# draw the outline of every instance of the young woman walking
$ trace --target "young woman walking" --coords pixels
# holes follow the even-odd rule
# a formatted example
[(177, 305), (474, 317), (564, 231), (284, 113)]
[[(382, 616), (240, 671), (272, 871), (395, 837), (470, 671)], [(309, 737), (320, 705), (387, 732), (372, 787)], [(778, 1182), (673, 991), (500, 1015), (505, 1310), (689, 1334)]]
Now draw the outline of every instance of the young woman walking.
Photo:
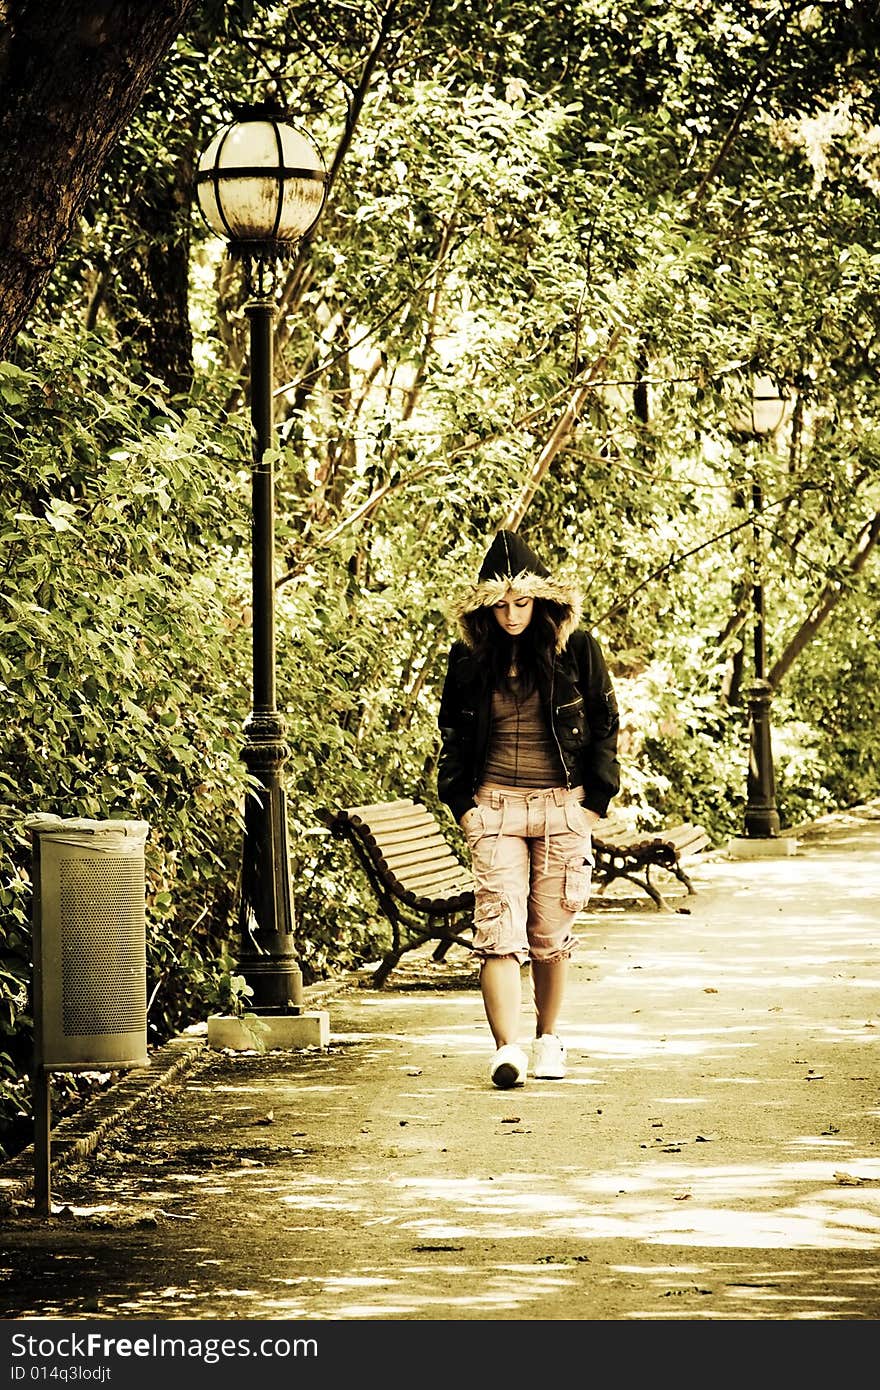
[(471, 854), (476, 896), (474, 951), (479, 955), (482, 1000), (496, 1048), (490, 1068), (491, 1083), (502, 1088), (524, 1084), (530, 1060), (519, 1042), (521, 1007), (521, 967), (529, 962), (537, 1023), (530, 1067), (535, 1078), (563, 1078), (567, 1051), (556, 1029), (565, 991), (567, 965), (576, 942), (571, 927), (588, 900), (592, 867), (591, 830), (619, 788), (617, 702), (603, 654), (594, 636), (580, 626), (581, 600), (575, 587), (555, 578), (517, 534), (503, 529), (496, 534), (473, 586), (455, 610), (462, 636), (449, 653), (439, 712), (441, 748), (438, 766), (438, 793), (462, 828)]

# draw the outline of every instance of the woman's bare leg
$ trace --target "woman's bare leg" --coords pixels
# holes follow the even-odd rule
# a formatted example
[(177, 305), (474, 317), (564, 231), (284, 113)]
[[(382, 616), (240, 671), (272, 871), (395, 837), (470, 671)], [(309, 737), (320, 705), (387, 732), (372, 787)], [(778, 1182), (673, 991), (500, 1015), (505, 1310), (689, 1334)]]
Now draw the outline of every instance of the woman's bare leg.
[(521, 1026), (522, 992), (520, 965), (514, 956), (484, 958), (480, 974), (480, 984), (486, 1016), (497, 1047), (517, 1043)]
[(550, 960), (532, 961), (531, 968), (536, 1017), (536, 1036), (556, 1033), (558, 1017), (562, 1006), (567, 979), (568, 958), (564, 957)]

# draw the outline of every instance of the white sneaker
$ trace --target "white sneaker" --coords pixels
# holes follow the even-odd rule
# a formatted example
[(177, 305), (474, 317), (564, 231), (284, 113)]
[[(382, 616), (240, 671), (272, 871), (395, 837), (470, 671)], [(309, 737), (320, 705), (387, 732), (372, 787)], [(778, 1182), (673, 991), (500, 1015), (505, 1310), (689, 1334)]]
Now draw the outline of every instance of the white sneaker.
[(532, 1063), (532, 1072), (537, 1079), (563, 1079), (566, 1074), (566, 1049), (559, 1037), (553, 1034), (545, 1034), (536, 1038), (533, 1048)]
[(515, 1044), (506, 1044), (497, 1050), (491, 1063), (490, 1078), (495, 1087), (506, 1089), (524, 1084), (528, 1067), (528, 1057), (524, 1050)]

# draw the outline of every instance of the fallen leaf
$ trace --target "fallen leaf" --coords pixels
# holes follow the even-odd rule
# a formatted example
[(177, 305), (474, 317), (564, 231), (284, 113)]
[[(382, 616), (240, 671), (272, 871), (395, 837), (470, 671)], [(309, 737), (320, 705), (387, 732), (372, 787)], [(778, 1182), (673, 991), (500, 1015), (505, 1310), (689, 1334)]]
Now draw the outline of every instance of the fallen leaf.
[(274, 1111), (270, 1110), (265, 1116), (258, 1118), (254, 1123), (258, 1125), (268, 1125), (274, 1123)]
[(834, 1181), (840, 1185), (851, 1186), (862, 1186), (866, 1179), (843, 1172), (834, 1172), (833, 1177)]
[(715, 987), (705, 987), (703, 992), (709, 994), (716, 994), (720, 991)]
[(521, 1117), (517, 1116), (513, 1116), (509, 1117), (502, 1117), (500, 1122), (503, 1124), (515, 1124), (520, 1122)]

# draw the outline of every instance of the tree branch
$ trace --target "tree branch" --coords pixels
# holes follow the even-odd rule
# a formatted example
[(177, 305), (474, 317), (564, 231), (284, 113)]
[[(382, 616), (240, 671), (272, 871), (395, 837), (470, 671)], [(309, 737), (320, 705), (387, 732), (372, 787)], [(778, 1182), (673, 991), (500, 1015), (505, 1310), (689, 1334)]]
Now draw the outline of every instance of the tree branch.
[(511, 506), (502, 523), (503, 528), (515, 531), (521, 523), (530, 503), (570, 434), (590, 393), (594, 389), (595, 379), (604, 368), (610, 355), (621, 335), (623, 329), (614, 330), (604, 351), (592, 364), (583, 380), (571, 394), (565, 408), (556, 423), (515, 503)]
[(401, 420), (406, 421), (411, 418), (417, 402), (426, 367), (427, 360), (435, 338), (441, 293), (440, 269), (448, 254), (454, 229), (457, 223), (457, 216), (454, 212), (445, 226), (438, 250), (434, 273), (434, 283), (428, 295), (428, 313), (418, 365), (412, 384), (408, 390), (401, 415)]
[[(346, 530), (373, 514), (380, 504), (387, 497), (433, 471), (434, 465), (430, 465), (417, 470), (406, 477), (387, 482), (373, 491), (354, 511), (340, 521), (329, 531), (320, 536), (312, 543), (314, 549), (326, 548)], [(276, 590), (298, 575), (309, 561), (305, 554), (298, 565), (282, 574), (275, 582)]]
[(398, 0), (391, 0), (382, 17), (373, 46), (366, 58), (358, 83), (350, 98), (344, 130), (336, 148), (327, 177), (324, 202), (320, 212), (313, 225), (301, 240), (296, 265), (287, 287), (287, 303), (294, 306), (299, 302), (300, 289), (308, 263), (305, 253), (317, 230), (329, 202), (333, 186), (349, 149), (381, 55), (387, 44), (396, 15)]
[(766, 76), (767, 65), (773, 56), (791, 17), (798, 5), (798, 0), (793, 0), (783, 11), (775, 30), (771, 34), (763, 61), (755, 73), (742, 99), (714, 160), (698, 186), (691, 204), (691, 211), (696, 210), (733, 144), (747, 111), (754, 101)]

